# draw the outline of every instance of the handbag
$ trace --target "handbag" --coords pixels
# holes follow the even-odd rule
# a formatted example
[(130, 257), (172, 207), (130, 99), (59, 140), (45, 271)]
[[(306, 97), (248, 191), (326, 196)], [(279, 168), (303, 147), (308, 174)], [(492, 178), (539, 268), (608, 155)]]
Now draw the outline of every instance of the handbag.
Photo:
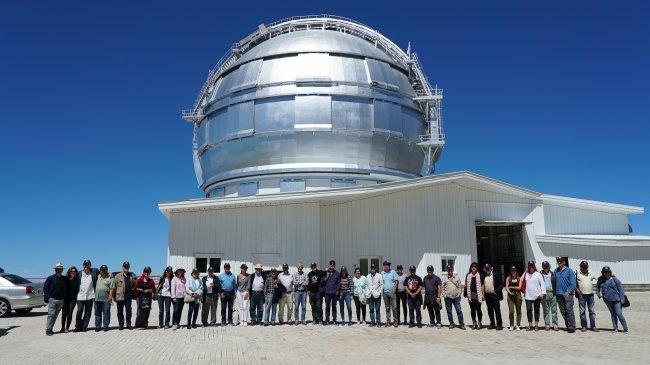
[(627, 296), (628, 295), (624, 295), (624, 302), (620, 305), (624, 308), (629, 307), (631, 305), (629, 300)]
[(190, 303), (195, 301), (196, 297), (195, 299), (191, 294), (185, 294), (184, 298), (184, 302), (186, 303)]

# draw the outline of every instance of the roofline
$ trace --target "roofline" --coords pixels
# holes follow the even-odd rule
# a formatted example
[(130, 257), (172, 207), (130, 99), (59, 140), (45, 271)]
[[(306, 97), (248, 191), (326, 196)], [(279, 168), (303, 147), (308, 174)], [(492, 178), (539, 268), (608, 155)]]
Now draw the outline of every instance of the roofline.
[(544, 203), (548, 203), (552, 205), (573, 206), (580, 207), (584, 209), (605, 210), (617, 213), (621, 213), (630, 215), (635, 214), (644, 214), (644, 207), (633, 206), (607, 202), (583, 199), (552, 195), (543, 194), (541, 197)]
[(580, 235), (573, 236), (571, 235), (536, 235), (537, 242), (546, 242), (551, 243), (584, 246), (617, 247), (650, 247), (650, 236), (631, 236), (623, 238), (619, 236), (603, 235), (599, 237), (588, 237)]

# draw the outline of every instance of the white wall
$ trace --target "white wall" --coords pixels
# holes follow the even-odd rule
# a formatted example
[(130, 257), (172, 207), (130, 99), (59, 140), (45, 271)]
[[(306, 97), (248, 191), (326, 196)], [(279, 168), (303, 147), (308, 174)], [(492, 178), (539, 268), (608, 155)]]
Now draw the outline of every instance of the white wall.
[(601, 211), (581, 209), (550, 204), (544, 204), (545, 230), (547, 235), (560, 234), (629, 234), (628, 219), (625, 214), (610, 213)]

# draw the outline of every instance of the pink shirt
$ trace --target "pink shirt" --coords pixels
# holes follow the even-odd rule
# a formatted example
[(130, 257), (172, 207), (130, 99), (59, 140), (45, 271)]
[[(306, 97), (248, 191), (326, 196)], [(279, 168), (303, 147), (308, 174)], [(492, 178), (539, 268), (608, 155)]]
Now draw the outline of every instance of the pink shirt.
[(186, 288), (185, 286), (186, 280), (183, 278), (174, 277), (171, 282), (171, 297), (174, 298), (184, 298)]

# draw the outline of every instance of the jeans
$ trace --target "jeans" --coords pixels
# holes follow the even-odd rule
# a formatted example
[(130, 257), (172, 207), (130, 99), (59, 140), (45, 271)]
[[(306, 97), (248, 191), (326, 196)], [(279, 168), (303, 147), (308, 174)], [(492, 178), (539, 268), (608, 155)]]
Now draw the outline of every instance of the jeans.
[(158, 297), (159, 313), (159, 327), (165, 326), (169, 326), (170, 322), (171, 315), (170, 311), (171, 301), (171, 297), (161, 296)]
[(551, 291), (547, 291), (546, 294), (542, 300), (542, 305), (544, 317), (544, 321), (546, 326), (557, 326), (558, 323), (557, 318), (557, 303), (555, 294)]
[(271, 324), (275, 325), (276, 321), (277, 304), (273, 304), (272, 301), (273, 297), (273, 293), (265, 293), (264, 312), (264, 322), (266, 325)]
[(460, 325), (464, 325), (464, 321), (461, 306), (461, 297), (459, 296), (455, 298), (449, 298), (445, 297), (444, 300), (449, 323), (454, 324), (452, 309), (452, 304), (455, 309), (458, 319)]
[(398, 313), (397, 304), (396, 294), (392, 292), (384, 292), (382, 294), (385, 306), (386, 318), (386, 323), (392, 324), (391, 317), (392, 312), (392, 318), (397, 324), (399, 320), (397, 313)]
[(521, 325), (521, 313), (522, 297), (520, 292), (517, 291), (513, 294), (507, 294), (507, 301), (509, 312), (509, 324), (511, 327), (515, 326), (515, 313), (516, 315), (516, 325), (519, 326)]
[(278, 319), (281, 324), (285, 317), (285, 306), (287, 310), (286, 322), (290, 322), (292, 318), (293, 300), (292, 301), (293, 296), (293, 292), (284, 292), (280, 298), (279, 303), (279, 314)]
[(410, 319), (410, 325), (421, 325), (422, 321), (421, 309), (422, 303), (422, 296), (418, 295), (414, 298), (407, 295), (407, 299), (409, 315)]
[(224, 292), (221, 301), (221, 321), (222, 325), (229, 324), (233, 324), (233, 308), (235, 296), (235, 292), (228, 293)]
[(325, 322), (329, 322), (330, 320), (330, 312), (334, 322), (336, 322), (337, 318), (336, 308), (337, 296), (335, 293), (331, 294), (326, 293), (325, 296), (325, 306), (326, 304), (325, 313)]
[[(250, 320), (250, 296), (244, 299), (244, 295), (250, 295), (246, 290), (245, 292), (237, 291), (236, 294), (238, 306), (238, 317), (239, 323), (248, 323)], [(216, 310), (216, 305), (215, 308)]]
[[(595, 318), (596, 316), (594, 308), (595, 302), (594, 293), (590, 294), (582, 294), (578, 297), (580, 318), (582, 328), (596, 328)], [(589, 312), (589, 320), (590, 326), (588, 326), (586, 315), (587, 309)]]
[(97, 331), (101, 329), (107, 330), (109, 326), (110, 322), (110, 311), (111, 303), (107, 301), (94, 301), (95, 313), (95, 330)]
[[(404, 319), (403, 323), (406, 324), (408, 321), (407, 304), (408, 300), (407, 298), (408, 296), (405, 290), (400, 292), (399, 291), (397, 292), (396, 303), (396, 316), (398, 324), (400, 321), (400, 315), (402, 311), (404, 315)], [(401, 312), (400, 310), (400, 305), (402, 308)]]
[(374, 324), (378, 325), (381, 324), (380, 305), (381, 307), (381, 297), (376, 298), (372, 296), (371, 295), (369, 299), (368, 297), (368, 303), (370, 314), (370, 320), (371, 324), (376, 325)]
[(47, 332), (52, 331), (59, 313), (63, 309), (64, 299), (57, 299), (49, 298), (47, 305), (47, 315), (46, 330)]
[(309, 292), (309, 298), (311, 309), (313, 322), (318, 323), (322, 322), (323, 318), (322, 304), (323, 300), (321, 293), (317, 292)]
[(63, 303), (62, 314), (62, 329), (66, 329), (67, 330), (69, 329), (72, 322), (72, 318), (75, 306), (76, 306), (76, 296), (75, 298), (69, 299), (64, 299)]
[(250, 301), (250, 311), (251, 323), (261, 323), (263, 319), (264, 299), (264, 293), (261, 291), (256, 292), (252, 290)]
[[(205, 299), (201, 311), (201, 322), (203, 326), (207, 326), (208, 324), (212, 325), (216, 324), (216, 314), (218, 303), (218, 297), (213, 295), (212, 293), (206, 293)], [(208, 314), (211, 320), (208, 323)]]
[(354, 300), (356, 311), (357, 322), (366, 321), (366, 305), (361, 303), (361, 301), (358, 296), (354, 296), (353, 298)]
[(345, 322), (344, 309), (344, 303), (347, 308), (348, 316), (348, 322), (352, 322), (352, 311), (351, 298), (351, 294), (349, 291), (345, 291), (340, 294), (339, 301), (341, 320), (343, 322)]
[(117, 315), (119, 328), (123, 328), (125, 323), (124, 310), (126, 313), (126, 326), (130, 328), (131, 327), (132, 307), (132, 298), (126, 298), (122, 301), (116, 301), (117, 307)]
[(482, 324), (482, 311), (481, 306), (482, 304), (480, 300), (476, 299), (471, 299), (469, 302), (471, 313), (472, 322), (475, 324)]
[(91, 316), (91, 312), (93, 307), (94, 299), (87, 300), (81, 300), (77, 301), (77, 308), (75, 324), (75, 331), (86, 331), (89, 325), (90, 320)]
[(533, 314), (534, 316), (534, 322), (539, 322), (540, 312), (540, 307), (541, 299), (537, 298), (539, 299), (533, 300), (525, 300), (526, 305), (526, 309), (527, 319), (529, 323), (533, 323)]
[(570, 295), (568, 300), (565, 300), (563, 295), (556, 295), (557, 303), (561, 314), (564, 319), (566, 327), (568, 331), (575, 331), (575, 318), (573, 309), (574, 303), (574, 296)]
[(294, 318), (296, 322), (300, 319), (300, 321), (305, 321), (306, 313), (306, 303), (307, 291), (295, 291), (293, 300), (295, 308), (294, 309)]
[(441, 309), (437, 302), (436, 298), (435, 297), (433, 298), (429, 298), (429, 302), (424, 306), (427, 308), (430, 320), (430, 324), (433, 325), (441, 324), (441, 313), (440, 309)]
[(198, 316), (199, 309), (201, 304), (199, 300), (198, 299), (188, 303), (188, 308), (187, 323), (187, 327), (196, 325), (196, 321)]
[(184, 303), (184, 302), (183, 298), (175, 298), (173, 302), (173, 310), (172, 325), (179, 326), (183, 309)]
[(620, 321), (624, 331), (628, 331), (628, 328), (625, 317), (623, 316), (622, 307), (620, 301), (612, 301), (604, 300), (606, 305), (610, 312), (613, 328), (613, 330), (617, 330), (618, 328), (617, 320)]
[(489, 294), (489, 293), (485, 295), (485, 298), (488, 314), (490, 321), (490, 326), (495, 327), (502, 327), (503, 323), (502, 324), (502, 319), (500, 307), (500, 302), (499, 298), (497, 294)]

